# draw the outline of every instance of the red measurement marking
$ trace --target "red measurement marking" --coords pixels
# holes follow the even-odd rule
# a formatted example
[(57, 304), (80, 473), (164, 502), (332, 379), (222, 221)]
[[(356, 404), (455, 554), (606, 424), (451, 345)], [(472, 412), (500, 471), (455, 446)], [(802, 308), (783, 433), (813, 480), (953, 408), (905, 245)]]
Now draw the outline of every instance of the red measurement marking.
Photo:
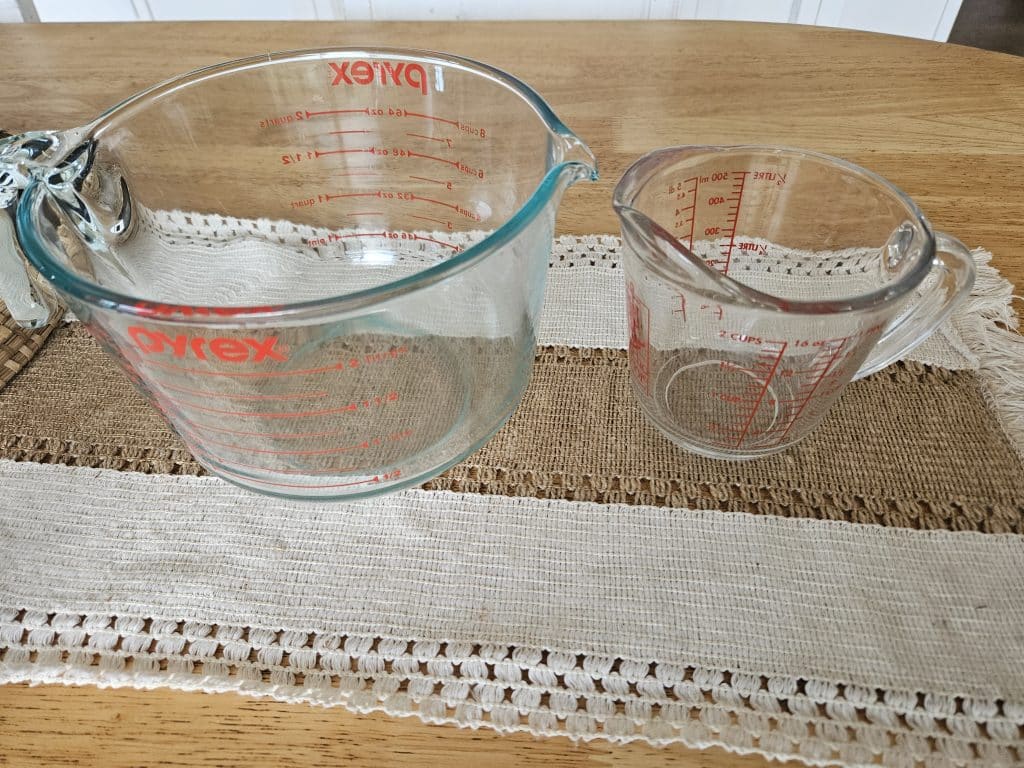
[(307, 246), (312, 247), (316, 247), (349, 238), (374, 237), (383, 237), (387, 236), (387, 232), (377, 232), (375, 233), (356, 233), (343, 235), (339, 235), (334, 233), (329, 234), (327, 238), (311, 238), (307, 239)]
[(324, 195), (325, 200), (330, 201), (330, 200), (346, 198), (371, 197), (380, 197), (379, 192), (364, 192), (362, 193), (356, 193), (328, 194)]
[[(824, 366), (817, 366), (816, 375), (812, 381), (810, 390), (800, 396), (798, 405), (795, 411), (788, 419), (788, 424), (783, 432), (778, 437), (776, 444), (781, 443), (814, 397), (821, 384), (838, 359), (849, 338), (845, 337), (829, 340), (829, 342), (839, 342), (832, 350)], [(810, 371), (815, 371), (813, 367)]]
[(458, 127), (459, 125), (458, 121), (443, 118), (433, 115), (413, 112), (406, 110), (405, 113), (406, 116), (417, 117), (428, 119), (444, 123)]
[(417, 195), (414, 195), (414, 199), (423, 201), (439, 205), (458, 211), (458, 206), (453, 204), (438, 200)]
[(327, 135), (359, 134), (367, 134), (372, 132), (366, 129), (350, 129), (348, 130), (329, 131)]
[(446, 186), (450, 189), (451, 182), (447, 182), (442, 180), (426, 177), (416, 176), (411, 176), (410, 174), (409, 179), (424, 181), (438, 184)]
[(415, 133), (406, 133), (407, 136), (412, 137), (425, 139), (447, 144), (450, 140), (446, 138), (440, 137), (429, 136), (421, 134)]
[(195, 436), (196, 431), (207, 431), (246, 437), (270, 438), (275, 439), (302, 439), (326, 437), (335, 437), (350, 433), (351, 429), (296, 433), (278, 432), (265, 432), (238, 430), (200, 423), (187, 419), (183, 420), (192, 428), (186, 430)]
[(359, 450), (364, 450), (411, 436), (412, 430), (407, 430), (390, 437), (377, 437), (346, 446), (337, 446), (328, 448), (318, 449), (287, 450), (254, 448), (250, 446), (243, 446), (210, 439), (202, 439), (195, 435), (192, 436), (204, 442), (241, 451), (248, 454), (291, 456), (307, 456), (334, 455)]
[(204, 397), (211, 397), (227, 399), (250, 400), (279, 400), (312, 399), (325, 397), (329, 394), (326, 390), (300, 393), (269, 395), (239, 394), (226, 394), (197, 390), (156, 382), (159, 388)]
[(425, 221), (436, 223), (447, 227), (449, 224), (449, 222), (429, 217), (422, 216), (418, 215), (410, 215), (410, 218), (413, 218)]
[(351, 149), (341, 149), (325, 151), (314, 150), (314, 154), (315, 158), (319, 158), (325, 156), (337, 154), (362, 153), (373, 152), (372, 148), (355, 148)]
[(730, 237), (728, 245), (723, 247), (724, 251), (725, 263), (721, 270), (723, 274), (728, 274), (733, 249), (735, 245), (735, 240), (738, 218), (747, 175), (749, 175), (750, 171), (733, 171), (733, 177), (739, 176), (739, 181), (733, 184), (734, 193), (730, 198), (730, 210), (729, 219)]
[(461, 252), (463, 249), (459, 246), (443, 241), (438, 240), (427, 236), (414, 235), (414, 240), (427, 241), (453, 249), (457, 252)]
[(305, 113), (307, 119), (316, 116), (342, 114), (351, 114), (356, 113), (368, 115), (369, 113), (369, 109), (364, 107), (365, 108), (353, 109), (340, 109), (334, 110), (312, 111), (306, 110)]
[[(258, 412), (236, 411), (214, 408), (172, 398), (163, 398), (177, 405), (201, 411), (237, 417), (255, 417), (268, 419), (299, 418), (357, 412), (360, 410), (360, 403), (352, 403), (336, 408), (290, 412)], [(392, 393), (395, 397), (377, 398), (381, 402), (365, 401), (362, 410), (366, 410), (371, 407), (383, 405), (387, 402), (395, 402), (398, 398), (397, 393)]]
[(781, 345), (778, 351), (765, 350), (761, 355), (769, 354), (775, 358), (768, 357), (768, 361), (755, 363), (755, 368), (771, 366), (760, 387), (748, 417), (742, 428), (736, 441), (735, 447), (740, 448), (748, 433), (759, 408), (766, 395), (773, 377), (780, 364), (789, 342), (768, 342), (768, 344), (777, 344)]
[(231, 372), (213, 371), (180, 366), (158, 361), (138, 358), (136, 362), (143, 365), (165, 369), (192, 375), (226, 377), (259, 378), (283, 377), (301, 375), (310, 375), (347, 369), (347, 364), (343, 361), (331, 366), (291, 371), (257, 372)]
[(689, 211), (689, 222), (690, 226), (688, 234), (688, 247), (692, 252), (696, 215), (695, 213), (697, 201), (697, 195), (699, 184), (699, 177), (694, 177), (686, 179), (684, 183), (693, 182), (693, 187), (691, 191), (691, 204), (682, 210)]
[(632, 281), (627, 281), (627, 304), (629, 335), (628, 349), (630, 370), (635, 381), (649, 396), (650, 387), (650, 312), (648, 307), (637, 294)]
[[(135, 364), (161, 368), (192, 375), (223, 377), (256, 378), (269, 378), (310, 375), (354, 369), (363, 364), (356, 358), (340, 361), (332, 365), (315, 368), (285, 371), (231, 372), (206, 370), (175, 365), (168, 363), (133, 356), (132, 360)], [(390, 359), (408, 353), (408, 347), (402, 346), (388, 351), (381, 360)], [(356, 366), (351, 364), (352, 360), (357, 360)], [(381, 237), (386, 233), (380, 233)]]
[(459, 161), (448, 160), (448, 159), (416, 152), (413, 150), (408, 150), (408, 155), (412, 157), (418, 157), (432, 160), (456, 167), (459, 165)]

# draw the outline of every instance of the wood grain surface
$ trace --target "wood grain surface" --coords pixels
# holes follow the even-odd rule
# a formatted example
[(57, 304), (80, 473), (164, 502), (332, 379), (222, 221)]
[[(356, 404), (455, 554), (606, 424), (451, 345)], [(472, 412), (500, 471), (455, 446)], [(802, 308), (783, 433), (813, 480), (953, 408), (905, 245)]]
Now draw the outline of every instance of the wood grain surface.
[[(138, 89), (188, 69), (258, 52), (319, 46), (386, 44), (437, 49), (474, 57), (510, 71), (537, 88), (565, 122), (592, 146), (601, 164), (602, 181), (571, 188), (559, 213), (559, 232), (580, 234), (618, 231), (609, 198), (615, 181), (636, 157), (658, 146), (707, 143), (785, 144), (839, 155), (886, 176), (916, 199), (935, 226), (994, 252), (996, 266), (1016, 284), (1024, 279), (1024, 59), (924, 41), (810, 27), (707, 22), (395, 24), (293, 22), (85, 25), (0, 25), (4, 77), (0, 83), (0, 126), (12, 132), (79, 125)], [(273, 765), (503, 765), (752, 766), (766, 762), (717, 750), (657, 749), (642, 745), (588, 744), (424, 725), (413, 719), (402, 720), (222, 695), (84, 688), (0, 686), (0, 766)]]

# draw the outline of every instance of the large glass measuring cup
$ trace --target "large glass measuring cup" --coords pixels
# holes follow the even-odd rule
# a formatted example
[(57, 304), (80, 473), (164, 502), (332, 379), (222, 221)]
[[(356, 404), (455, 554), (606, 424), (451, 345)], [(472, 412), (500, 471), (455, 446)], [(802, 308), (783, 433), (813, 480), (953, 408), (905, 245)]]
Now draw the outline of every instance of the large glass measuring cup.
[(665, 435), (683, 447), (714, 458), (749, 459), (781, 451), (803, 438), (820, 422), (848, 382), (883, 368), (925, 339), (969, 291), (975, 274), (970, 253), (958, 240), (933, 230), (911, 199), (881, 177), (839, 159), (800, 150), (742, 147), (674, 147), (645, 155), (626, 172), (616, 188), (614, 200), (625, 241), (630, 374), (634, 391), (646, 415)]
[(22, 271), (22, 254), (9, 236), (0, 247), (0, 287), (12, 315), (27, 325), (43, 323), (56, 305), (51, 286), (126, 370), (207, 469), (245, 487), (274, 494), (315, 498), (364, 496), (420, 482), (470, 454), (509, 417), (524, 388), (534, 357), (534, 324), (539, 311), (557, 204), (568, 184), (597, 175), (593, 155), (529, 87), (499, 70), (454, 56), (397, 49), (344, 49), (266, 55), (199, 70), (136, 95), (82, 128), (0, 139), (0, 225), (9, 230), (14, 208), (23, 255), (35, 270)]

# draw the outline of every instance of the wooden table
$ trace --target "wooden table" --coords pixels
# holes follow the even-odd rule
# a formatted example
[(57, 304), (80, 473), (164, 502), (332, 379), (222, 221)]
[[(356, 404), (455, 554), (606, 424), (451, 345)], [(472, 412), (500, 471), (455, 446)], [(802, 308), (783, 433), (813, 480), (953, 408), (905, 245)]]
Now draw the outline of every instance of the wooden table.
[[(757, 143), (799, 146), (840, 155), (883, 174), (915, 198), (936, 226), (995, 253), (997, 268), (1019, 285), (1024, 279), (1024, 59), (924, 41), (810, 27), (709, 22), (397, 24), (295, 23), (0, 25), (4, 75), (0, 88), (0, 126), (12, 131), (78, 125), (128, 94), (163, 78), (199, 66), (271, 49), (372, 44), (433, 48), (481, 59), (521, 76), (543, 94), (567, 124), (591, 144), (601, 164), (602, 182), (578, 185), (568, 192), (559, 216), (560, 232), (581, 234), (618, 231), (610, 203), (611, 187), (634, 158), (654, 147), (685, 143)], [(0, 766), (105, 765), (247, 766), (251, 765), (476, 766), (684, 765), (688, 766), (767, 765), (756, 757), (741, 758), (719, 750), (654, 749), (647, 746), (573, 745), (568, 741), (427, 726), (414, 719), (401, 720), (221, 695), (84, 688), (0, 686)]]

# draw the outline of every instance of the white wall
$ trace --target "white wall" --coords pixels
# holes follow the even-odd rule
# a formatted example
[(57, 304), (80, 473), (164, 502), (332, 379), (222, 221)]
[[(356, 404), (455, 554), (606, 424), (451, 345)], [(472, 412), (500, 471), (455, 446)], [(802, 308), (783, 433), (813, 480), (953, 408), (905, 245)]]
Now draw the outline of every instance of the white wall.
[[(40, 21), (249, 19), (364, 20), (476, 20), (499, 19), (715, 19), (788, 22), (869, 30), (946, 41), (963, 0), (712, 0), (505, 0), (496, 3), (477, 0), (247, 0), (240, 2), (229, 0), (20, 0), (24, 4), (33, 4)], [(16, 0), (0, 0), (0, 21), (7, 7), (17, 10)]]
[(23, 16), (16, 0), (0, 0), (0, 23), (11, 22), (19, 22), (23, 20)]

